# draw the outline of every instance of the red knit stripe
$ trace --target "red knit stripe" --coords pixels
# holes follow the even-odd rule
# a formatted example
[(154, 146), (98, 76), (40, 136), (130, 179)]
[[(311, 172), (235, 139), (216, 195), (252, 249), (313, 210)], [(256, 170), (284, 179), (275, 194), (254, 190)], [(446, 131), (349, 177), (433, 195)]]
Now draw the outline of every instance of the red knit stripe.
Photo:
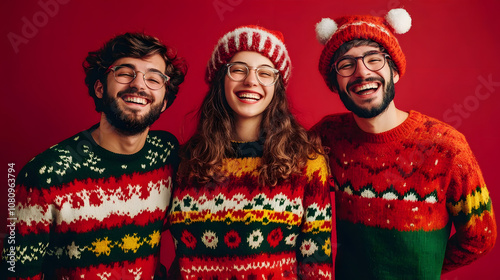
[(56, 272), (63, 275), (69, 279), (82, 279), (91, 280), (114, 279), (151, 279), (155, 272), (156, 266), (158, 262), (158, 256), (153, 255), (143, 258), (139, 258), (132, 262), (127, 261), (109, 264), (100, 264), (96, 266), (92, 266), (81, 268), (61, 269)]
[[(24, 202), (19, 201), (25, 207), (27, 206), (31, 208), (40, 207), (44, 213), (48, 210), (47, 204), (54, 202), (55, 207), (59, 207), (63, 203), (70, 203), (72, 208), (77, 211), (79, 208), (92, 206), (99, 207), (104, 201), (99, 197), (101, 192), (105, 195), (115, 195), (119, 193), (122, 201), (126, 202), (136, 196), (143, 200), (148, 199), (151, 193), (148, 186), (152, 182), (157, 182), (164, 179), (170, 178), (172, 174), (172, 170), (170, 166), (166, 166), (163, 168), (145, 173), (135, 173), (132, 175), (125, 175), (120, 178), (110, 177), (112, 178), (94, 179), (92, 185), (87, 181), (91, 179), (80, 181), (75, 181), (71, 183), (57, 187), (52, 187), (49, 189), (32, 189), (30, 191), (23, 187), (18, 189), (17, 197), (22, 198)], [(113, 214), (101, 220), (91, 218), (68, 223), (63, 221), (61, 224), (61, 231), (72, 230), (79, 232), (83, 232), (98, 228), (111, 228), (120, 224), (130, 224), (145, 225), (154, 220), (161, 219), (165, 214), (165, 210), (154, 209), (151, 211), (145, 210), (133, 217), (129, 217), (125, 211), (121, 214)], [(32, 222), (28, 224), (24, 221), (19, 221), (18, 226), (19, 234), (24, 235), (31, 233), (37, 233), (48, 232), (50, 224), (49, 220), (42, 220), (37, 222)], [(89, 203), (86, 204), (84, 198), (77, 195), (67, 196), (68, 193), (78, 193), (82, 194), (84, 189), (89, 197)], [(160, 190), (160, 185), (152, 186), (152, 190)]]
[[(200, 258), (196, 257), (182, 258), (179, 261), (181, 268), (181, 276), (187, 276), (188, 274), (190, 279), (231, 279), (232, 275), (239, 279), (263, 279), (255, 277), (262, 274), (264, 269), (266, 272), (265, 279), (291, 279), (297, 279), (297, 261), (294, 252), (286, 252), (281, 254), (271, 255), (265, 255), (241, 256), (214, 258)], [(240, 267), (240, 270), (235, 269)]]
[(389, 229), (395, 229), (401, 231), (412, 231), (421, 230), (428, 231), (443, 229), (449, 221), (449, 216), (440, 214), (447, 211), (444, 203), (438, 203), (416, 202), (401, 200), (387, 200), (380, 198), (367, 198), (346, 194), (348, 193), (336, 192), (336, 204), (344, 207), (337, 207), (336, 211), (338, 219), (363, 224), (367, 226), (384, 228)]

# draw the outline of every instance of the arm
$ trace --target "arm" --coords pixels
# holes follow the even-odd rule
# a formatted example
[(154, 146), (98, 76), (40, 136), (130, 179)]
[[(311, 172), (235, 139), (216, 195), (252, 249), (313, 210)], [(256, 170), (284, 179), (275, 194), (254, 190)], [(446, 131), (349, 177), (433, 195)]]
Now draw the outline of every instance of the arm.
[(323, 156), (318, 156), (317, 158), (308, 162), (307, 171), (308, 183), (305, 189), (304, 198), (304, 210), (303, 222), (301, 228), (301, 236), (299, 236), (298, 250), (299, 272), (301, 279), (331, 279), (333, 276), (333, 268), (331, 244), (332, 216), (332, 210), (328, 180), (329, 174), (327, 162)]
[(447, 272), (468, 264), (490, 251), (494, 246), (497, 234), (496, 225), (491, 199), (478, 164), (468, 145), (463, 138), (459, 145), (459, 151), (454, 159), (452, 167), (452, 173), (448, 193), (447, 206), (456, 230), (456, 232), (450, 239), (447, 245), (443, 267), (443, 273)]
[(38, 174), (34, 168), (30, 168), (30, 164), (20, 171), (15, 188), (14, 196), (13, 196), (15, 208), (8, 208), (8, 217), (13, 219), (8, 221), (7, 237), (4, 244), (4, 248), (2, 256), (2, 265), (1, 274), (5, 275), (8, 279), (43, 279), (42, 267), (49, 243), (50, 226), (52, 222), (51, 213), (52, 207), (45, 202), (46, 190), (28, 186), (28, 176), (31, 182)]

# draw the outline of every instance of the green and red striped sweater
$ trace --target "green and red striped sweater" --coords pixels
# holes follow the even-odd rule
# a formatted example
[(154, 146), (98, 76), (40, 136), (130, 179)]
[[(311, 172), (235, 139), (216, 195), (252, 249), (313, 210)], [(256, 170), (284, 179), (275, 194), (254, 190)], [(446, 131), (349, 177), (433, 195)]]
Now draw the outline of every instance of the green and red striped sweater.
[(8, 263), (10, 245), (6, 242), (4, 247), (1, 274), (16, 279), (152, 279), (159, 260), (159, 243), (172, 191), (172, 184), (178, 164), (178, 142), (172, 134), (164, 131), (150, 131), (143, 148), (137, 153), (130, 155), (115, 154), (102, 148), (95, 143), (90, 134), (97, 126), (74, 135), (35, 157), (19, 172), (15, 193), (16, 205), (15, 212), (17, 219), (15, 238), (15, 262)]
[[(335, 185), (336, 221), (337, 238), (336, 279), (439, 279), (442, 273), (470, 263), (490, 250), (494, 245), (497, 233), (490, 197), (478, 164), (463, 135), (447, 124), (410, 110), (408, 119), (396, 128), (380, 134), (370, 134), (359, 129), (351, 113), (327, 116), (311, 129), (320, 135), (324, 146), (330, 147), (330, 166)], [(449, 237), (452, 223), (456, 229), (456, 233)]]
[(274, 187), (258, 185), (258, 169), (261, 164), (261, 154), (262, 148), (258, 142), (234, 143), (236, 150), (241, 152), (237, 157), (224, 159), (222, 171), (228, 175), (223, 182), (195, 186), (184, 182), (174, 189), (172, 205), (168, 215), (170, 230), (176, 246), (176, 259), (172, 269), (183, 279), (331, 279), (333, 271), (333, 264), (331, 256), (331, 216), (330, 189), (328, 179), (329, 174), (325, 158), (321, 156), (309, 161), (302, 174), (294, 175), (287, 181), (281, 181)]

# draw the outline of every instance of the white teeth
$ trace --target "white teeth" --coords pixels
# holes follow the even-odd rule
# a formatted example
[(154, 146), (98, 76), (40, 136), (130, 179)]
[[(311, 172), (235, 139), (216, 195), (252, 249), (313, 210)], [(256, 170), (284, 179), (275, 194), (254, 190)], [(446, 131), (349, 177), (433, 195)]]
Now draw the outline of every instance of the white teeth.
[(377, 89), (378, 87), (379, 86), (375, 83), (368, 83), (370, 84), (365, 84), (354, 88), (354, 92), (359, 93), (361, 91), (371, 89)]
[(143, 98), (137, 97), (127, 97), (123, 99), (125, 100), (123, 101), (129, 102), (145, 105), (147, 104), (147, 100)]
[(244, 93), (242, 94), (238, 94), (238, 97), (241, 98), (252, 99), (259, 100), (261, 99), (260, 95), (256, 94), (248, 93)]

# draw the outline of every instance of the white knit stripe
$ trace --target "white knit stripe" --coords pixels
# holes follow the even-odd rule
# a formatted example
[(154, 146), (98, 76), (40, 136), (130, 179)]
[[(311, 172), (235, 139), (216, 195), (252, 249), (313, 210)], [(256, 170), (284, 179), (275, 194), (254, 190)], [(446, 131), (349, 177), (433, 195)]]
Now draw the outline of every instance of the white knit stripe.
[(384, 26), (374, 24), (370, 22), (360, 21), (357, 22), (346, 24), (340, 27), (336, 32), (337, 33), (344, 29), (349, 27), (352, 26), (368, 25), (370, 27), (375, 28), (379, 30), (389, 36), (392, 36), (388, 30), (383, 27)]
[[(55, 197), (54, 202), (47, 210), (38, 205), (18, 205), (17, 209), (19, 218), (28, 224), (33, 223), (50, 223), (55, 215), (57, 224), (79, 222), (83, 220), (92, 219), (103, 220), (111, 215), (123, 215), (132, 218), (146, 211), (152, 212), (158, 210), (166, 210), (170, 199), (172, 184), (171, 178), (161, 179), (156, 182), (149, 182), (147, 188), (150, 193), (149, 197), (144, 199), (140, 198), (140, 193), (141, 186), (137, 185), (130, 185), (119, 187), (112, 194), (98, 187), (91, 192), (84, 190), (74, 193)], [(90, 195), (97, 194), (102, 202), (99, 206), (90, 204)], [(73, 207), (71, 202), (73, 202), (73, 197), (77, 197), (84, 202), (79, 207)], [(123, 199), (124, 193), (135, 193), (128, 201)]]
[[(282, 193), (277, 194), (272, 197), (269, 197), (262, 193), (255, 195), (255, 197), (247, 197), (241, 193), (237, 193), (231, 196), (225, 196), (224, 194), (220, 194), (210, 199), (203, 195), (196, 199), (187, 194), (181, 198), (175, 197), (172, 202), (172, 209), (180, 208), (180, 212), (192, 212), (192, 205), (196, 204), (198, 213), (207, 211), (213, 214), (224, 213), (230, 211), (240, 211), (251, 205), (253, 210), (264, 210), (265, 205), (270, 205), (275, 212), (290, 212), (295, 215), (302, 217), (307, 209), (314, 210), (315, 215), (309, 216), (306, 220), (311, 221), (318, 220), (320, 215), (325, 217), (330, 215), (328, 212), (328, 208), (322, 207), (315, 203), (308, 206), (308, 207), (305, 211), (301, 197), (292, 198)], [(184, 201), (191, 201), (188, 205), (183, 204)], [(254, 202), (262, 200), (258, 205)], [(172, 213), (178, 212), (177, 210)]]
[(296, 258), (289, 257), (278, 260), (270, 261), (248, 261), (248, 263), (242, 264), (237, 264), (230, 262), (226, 267), (223, 262), (211, 262), (207, 264), (201, 264), (198, 266), (191, 266), (191, 268), (186, 268), (182, 267), (181, 271), (186, 273), (188, 276), (192, 273), (202, 274), (203, 273), (220, 273), (236, 271), (237, 272), (242, 272), (257, 271), (268, 270), (285, 266), (287, 267), (296, 265), (297, 261)]

